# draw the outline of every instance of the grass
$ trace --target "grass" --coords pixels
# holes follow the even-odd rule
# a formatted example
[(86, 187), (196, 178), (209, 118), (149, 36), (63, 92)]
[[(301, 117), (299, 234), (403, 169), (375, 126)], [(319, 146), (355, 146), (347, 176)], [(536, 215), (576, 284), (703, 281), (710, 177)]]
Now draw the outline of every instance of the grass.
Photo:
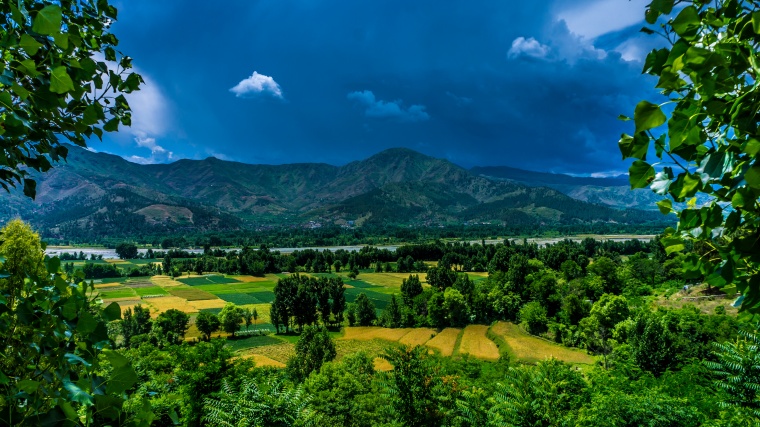
[(224, 301), (233, 303), (237, 305), (259, 304), (263, 302), (255, 296), (257, 294), (251, 293), (224, 293), (217, 296)]
[(468, 354), (479, 359), (495, 361), (499, 359), (499, 350), (497, 346), (492, 340), (487, 337), (489, 327), (484, 325), (469, 325), (463, 330), (461, 341), (459, 347), (459, 354)]
[(208, 300), (217, 299), (216, 295), (201, 290), (190, 288), (169, 288), (168, 292), (173, 295), (184, 299), (188, 301), (204, 300)]
[(346, 302), (355, 302), (356, 298), (360, 293), (364, 293), (374, 304), (376, 309), (382, 310), (387, 306), (391, 299), (390, 295), (380, 293), (363, 289), (352, 288), (345, 289)]
[(262, 336), (251, 336), (242, 338), (228, 339), (227, 343), (233, 351), (237, 351), (246, 349), (278, 344), (282, 344), (283, 340), (270, 335), (266, 335)]
[(271, 291), (274, 287), (274, 283), (270, 282), (252, 282), (248, 283), (224, 284), (211, 284), (194, 286), (194, 289), (198, 289), (218, 295), (226, 293), (238, 293), (261, 292)]
[(503, 339), (507, 346), (510, 356), (520, 361), (532, 363), (552, 357), (565, 362), (573, 364), (594, 364), (594, 358), (580, 350), (568, 348), (531, 335), (520, 329), (517, 325), (507, 322), (497, 322), (491, 327), (490, 332)]
[(220, 275), (208, 275), (210, 276), (193, 277), (176, 279), (178, 281), (188, 285), (193, 286), (213, 284), (223, 284), (240, 283), (242, 282), (234, 278), (230, 278)]
[(121, 288), (112, 289), (108, 289), (98, 290), (100, 298), (105, 299), (111, 299), (132, 297), (136, 297), (136, 293), (133, 289), (121, 287)]
[(401, 344), (408, 345), (413, 347), (419, 345), (423, 345), (434, 337), (437, 333), (434, 329), (428, 328), (414, 328), (397, 341)]

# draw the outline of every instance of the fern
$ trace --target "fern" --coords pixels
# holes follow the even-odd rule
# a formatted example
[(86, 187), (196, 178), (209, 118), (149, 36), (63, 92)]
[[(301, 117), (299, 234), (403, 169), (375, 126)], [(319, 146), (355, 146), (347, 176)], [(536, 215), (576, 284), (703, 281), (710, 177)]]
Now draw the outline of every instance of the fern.
[(310, 400), (301, 387), (286, 386), (281, 379), (271, 377), (263, 388), (253, 379), (245, 379), (239, 388), (234, 387), (229, 381), (224, 380), (219, 393), (214, 398), (207, 398), (204, 402), (204, 413), (203, 420), (210, 425), (226, 427), (270, 426), (275, 427), (305, 426), (317, 424), (318, 420), (316, 415), (310, 408)]
[(717, 362), (705, 361), (705, 365), (720, 379), (716, 380), (716, 385), (727, 393), (728, 399), (718, 404), (725, 408), (737, 406), (749, 411), (754, 417), (760, 417), (760, 400), (757, 393), (760, 389), (760, 337), (756, 334), (745, 331), (740, 331), (741, 337), (734, 342), (718, 343), (713, 343), (714, 349), (712, 353), (716, 358)]

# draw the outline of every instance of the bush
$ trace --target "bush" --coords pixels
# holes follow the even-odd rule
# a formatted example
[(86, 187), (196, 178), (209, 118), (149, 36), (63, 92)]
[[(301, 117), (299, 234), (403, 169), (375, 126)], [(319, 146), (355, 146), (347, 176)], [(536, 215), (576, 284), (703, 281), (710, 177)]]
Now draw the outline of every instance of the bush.
[(548, 322), (547, 311), (539, 302), (534, 301), (524, 305), (520, 311), (519, 316), (521, 323), (530, 334), (538, 335), (546, 331)]

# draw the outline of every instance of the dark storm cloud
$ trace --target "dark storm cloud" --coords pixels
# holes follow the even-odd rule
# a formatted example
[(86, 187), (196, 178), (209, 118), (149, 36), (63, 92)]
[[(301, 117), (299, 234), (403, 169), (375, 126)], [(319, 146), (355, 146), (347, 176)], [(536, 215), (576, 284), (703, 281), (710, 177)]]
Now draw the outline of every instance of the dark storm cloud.
[[(141, 134), (177, 156), (198, 157), (213, 155), (249, 162), (276, 163), (315, 161), (342, 164), (391, 147), (404, 146), (466, 166), (504, 164), (533, 169), (585, 173), (625, 169), (615, 143), (627, 126), (615, 118), (622, 113), (630, 113), (641, 98), (650, 96), (653, 83), (640, 75), (641, 63), (625, 61), (614, 49), (634, 36), (607, 37), (604, 47), (569, 31), (546, 2), (451, 1), (447, 2), (390, 0), (371, 2), (327, 1), (235, 1), (220, 7), (193, 0), (158, 2), (130, 0), (121, 5), (119, 21), (113, 28), (122, 41), (121, 49), (133, 56), (138, 67), (159, 87), (171, 126), (159, 135)], [(94, 147), (128, 155), (143, 155), (133, 137), (122, 137), (115, 143)]]

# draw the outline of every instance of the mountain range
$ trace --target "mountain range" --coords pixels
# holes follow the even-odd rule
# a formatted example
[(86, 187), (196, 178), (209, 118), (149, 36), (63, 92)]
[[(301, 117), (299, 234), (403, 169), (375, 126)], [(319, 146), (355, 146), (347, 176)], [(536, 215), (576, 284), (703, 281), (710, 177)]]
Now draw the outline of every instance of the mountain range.
[[(55, 235), (65, 235), (73, 229), (104, 235), (126, 231), (187, 230), (202, 231), (251, 228), (286, 224), (315, 226), (331, 224), (357, 226), (367, 224), (436, 226), (448, 224), (499, 223), (512, 225), (593, 223), (597, 222), (637, 224), (663, 220), (659, 213), (629, 209), (642, 203), (634, 201), (622, 203), (616, 193), (627, 186), (619, 179), (576, 178), (565, 175), (546, 174), (509, 168), (477, 168), (467, 170), (449, 161), (430, 157), (408, 149), (389, 149), (366, 159), (339, 166), (317, 163), (273, 165), (254, 165), (209, 158), (202, 160), (181, 160), (167, 164), (142, 165), (129, 162), (118, 156), (69, 146), (68, 159), (45, 174), (37, 175), (37, 198), (33, 201), (16, 192), (2, 195), (8, 202), (0, 205), (0, 220), (18, 216)], [(607, 189), (604, 197), (599, 196), (600, 189)]]

